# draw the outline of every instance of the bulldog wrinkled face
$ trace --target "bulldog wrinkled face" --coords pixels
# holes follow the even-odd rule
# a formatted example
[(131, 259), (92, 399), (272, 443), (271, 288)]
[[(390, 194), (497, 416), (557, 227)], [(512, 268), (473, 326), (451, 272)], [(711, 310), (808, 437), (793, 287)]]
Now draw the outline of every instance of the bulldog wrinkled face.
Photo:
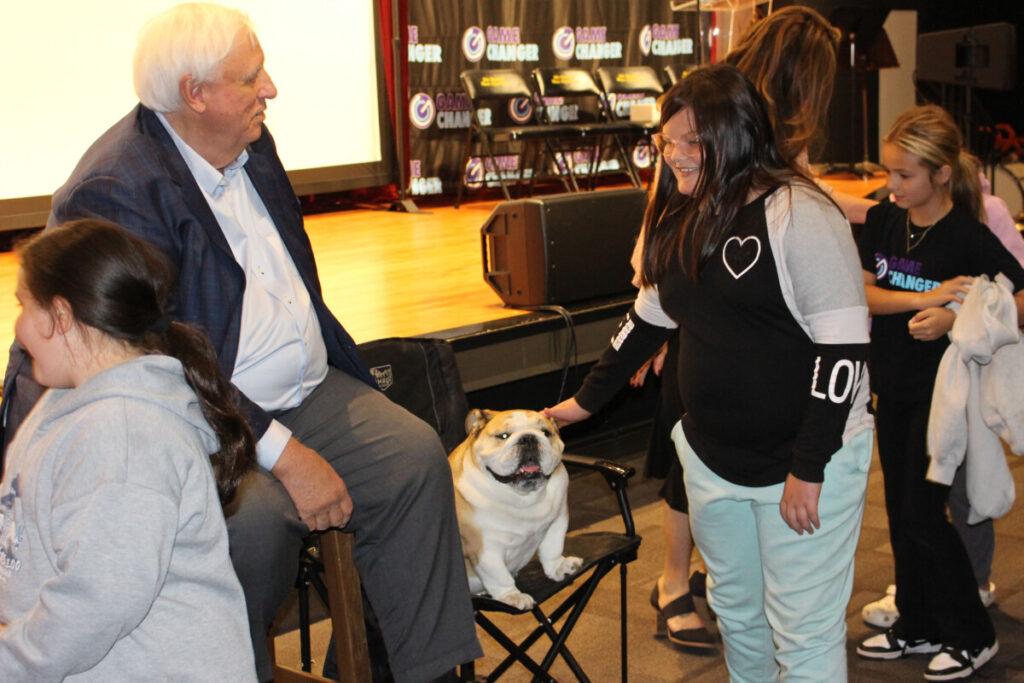
[(543, 487), (560, 462), (563, 445), (553, 421), (538, 412), (517, 410), (497, 413), (489, 411), (481, 411), (474, 428), (479, 430), (476, 439), (474, 449), (478, 465), (499, 482), (511, 486), (518, 492), (527, 493)]

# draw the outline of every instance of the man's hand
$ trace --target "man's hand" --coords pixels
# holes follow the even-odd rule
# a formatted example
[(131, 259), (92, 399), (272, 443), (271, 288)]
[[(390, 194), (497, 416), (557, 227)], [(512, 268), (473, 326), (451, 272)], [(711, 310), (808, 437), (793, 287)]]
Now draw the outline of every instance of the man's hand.
[(956, 312), (944, 307), (930, 307), (919, 312), (908, 322), (908, 331), (913, 338), (919, 341), (931, 341), (941, 337), (951, 330), (956, 318)]
[(788, 526), (801, 535), (805, 531), (812, 535), (814, 530), (820, 528), (820, 521), (818, 515), (818, 502), (822, 484), (807, 482), (797, 478), (790, 473), (786, 480), (783, 494), (780, 504), (780, 513)]
[(311, 530), (322, 530), (334, 527), (343, 528), (350, 519), (353, 509), (353, 504), (344, 482), (327, 462), (316, 452), (306, 447), (294, 438), (290, 438), (272, 472), (284, 486), (296, 507), (300, 518)]

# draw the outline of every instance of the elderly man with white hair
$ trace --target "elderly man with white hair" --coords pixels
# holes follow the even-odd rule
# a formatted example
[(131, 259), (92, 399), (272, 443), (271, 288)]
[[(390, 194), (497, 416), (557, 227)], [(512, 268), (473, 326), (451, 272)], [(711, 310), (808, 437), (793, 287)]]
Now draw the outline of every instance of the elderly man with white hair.
[[(226, 510), (233, 563), (245, 593), (260, 680), (272, 677), (266, 644), (267, 628), (295, 579), (302, 538), (312, 529), (339, 527), (355, 535), (354, 559), (383, 635), (395, 681), (420, 681), (452, 677), (454, 666), (480, 656), (454, 512), (451, 478), (444, 451), (433, 429), (378, 393), (347, 332), (325, 305), (299, 205), (263, 121), (268, 101), (278, 95), (252, 25), (245, 13), (213, 4), (182, 4), (150, 20), (140, 32), (134, 60), (134, 81), (141, 104), (92, 144), (54, 199), (48, 226), (83, 217), (103, 218), (121, 225), (157, 246), (179, 270), (173, 308), (177, 319), (199, 325), (211, 338), (222, 368), (237, 389), (237, 399), (257, 439), (259, 469), (245, 478), (235, 502)], [(36, 398), (24, 354), (14, 352), (4, 387), (6, 442)]]

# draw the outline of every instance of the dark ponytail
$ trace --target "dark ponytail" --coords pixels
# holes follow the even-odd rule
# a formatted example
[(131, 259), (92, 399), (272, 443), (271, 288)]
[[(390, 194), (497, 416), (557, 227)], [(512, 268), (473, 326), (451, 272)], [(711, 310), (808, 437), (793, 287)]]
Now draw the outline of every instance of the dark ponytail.
[(244, 473), (253, 466), (255, 458), (254, 440), (251, 430), (235, 404), (232, 385), (219, 369), (215, 352), (206, 336), (194, 326), (172, 320), (168, 312), (172, 276), (170, 267), (156, 248), (115, 225), (100, 220), (86, 219), (71, 222), (38, 235), (19, 248), (23, 278), (28, 291), (41, 306), (49, 307), (57, 296), (67, 300), (76, 322), (93, 328), (144, 353), (169, 355), (182, 363), (186, 380), (197, 396), (203, 415), (219, 439), (219, 450), (211, 456), (221, 503), (230, 502)]

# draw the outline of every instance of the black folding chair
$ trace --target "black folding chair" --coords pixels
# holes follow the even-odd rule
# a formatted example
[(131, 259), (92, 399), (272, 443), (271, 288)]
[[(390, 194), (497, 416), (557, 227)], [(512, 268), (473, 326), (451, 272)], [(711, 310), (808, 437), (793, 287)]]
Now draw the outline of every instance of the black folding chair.
[(670, 64), (665, 66), (663, 70), (666, 82), (669, 88), (673, 86), (681, 79), (687, 75), (693, 67), (693, 65), (682, 67), (678, 69), (673, 65)]
[[(622, 135), (634, 145), (643, 144), (648, 145), (649, 158), (656, 160), (657, 156), (649, 137), (658, 130), (658, 121), (634, 121), (630, 119), (630, 111), (634, 105), (641, 102), (652, 103), (665, 91), (657, 72), (649, 66), (598, 66), (594, 73), (601, 88), (605, 119), (609, 121), (617, 121), (628, 124), (630, 130)], [(648, 179), (648, 189), (655, 178), (652, 172)]]
[[(559, 582), (548, 579), (535, 558), (515, 577), (518, 588), (535, 598), (537, 604), (530, 610), (518, 610), (487, 596), (473, 596), (472, 600), (476, 623), (510, 654), (485, 678), (493, 682), (518, 661), (540, 680), (554, 680), (548, 672), (557, 658), (561, 657), (580, 682), (590, 680), (568, 648), (567, 642), (601, 580), (619, 566), (620, 581), (620, 629), (621, 681), (627, 681), (627, 564), (636, 558), (641, 539), (636, 535), (627, 493), (628, 481), (635, 469), (601, 459), (565, 454), (562, 459), (570, 470), (581, 469), (600, 473), (615, 496), (624, 527), (623, 533), (605, 532), (571, 533), (566, 539), (565, 554), (582, 557), (584, 563), (578, 573)], [(359, 346), (360, 353), (388, 397), (434, 426), (449, 451), (464, 439), (464, 421), (468, 408), (451, 346), (441, 339), (393, 338), (366, 343)], [(487, 615), (488, 611), (510, 614), (532, 614), (538, 625), (525, 639), (516, 644)], [(552, 641), (539, 663), (530, 656), (528, 650), (545, 635)], [(461, 678), (465, 681), (475, 681), (475, 665), (471, 662), (462, 667)], [(546, 611), (549, 601), (561, 598), (559, 603)]]
[(628, 121), (610, 120), (604, 115), (603, 94), (590, 72), (579, 68), (540, 67), (533, 70), (531, 74), (541, 101), (541, 118), (547, 123), (553, 123), (555, 116), (565, 112), (571, 112), (569, 121), (559, 119), (558, 123), (571, 126), (576, 138), (570, 141), (573, 150), (584, 149), (588, 151), (588, 172), (591, 190), (598, 172), (605, 141), (610, 141), (621, 164), (619, 169), (611, 171), (625, 173), (634, 187), (640, 187), (640, 178), (623, 144), (621, 136), (633, 132), (633, 125)]
[[(541, 124), (535, 115), (533, 95), (526, 81), (518, 72), (508, 69), (478, 69), (464, 71), (459, 75), (463, 88), (470, 101), (473, 114), (466, 134), (455, 207), (459, 206), (467, 181), (468, 166), (475, 145), (479, 145), (483, 153), (479, 182), (487, 184), (487, 164), (495, 171), (496, 178), (506, 199), (512, 199), (505, 175), (496, 160), (496, 144), (505, 144), (511, 149), (514, 143), (520, 143), (521, 149), (515, 152), (519, 162), (515, 178), (517, 189), (522, 183), (528, 152), (533, 151), (531, 182), (537, 173), (542, 155), (540, 148), (553, 160), (563, 157), (557, 141), (573, 133), (568, 126)], [(572, 169), (555, 164), (556, 174), (567, 191), (579, 191)]]

